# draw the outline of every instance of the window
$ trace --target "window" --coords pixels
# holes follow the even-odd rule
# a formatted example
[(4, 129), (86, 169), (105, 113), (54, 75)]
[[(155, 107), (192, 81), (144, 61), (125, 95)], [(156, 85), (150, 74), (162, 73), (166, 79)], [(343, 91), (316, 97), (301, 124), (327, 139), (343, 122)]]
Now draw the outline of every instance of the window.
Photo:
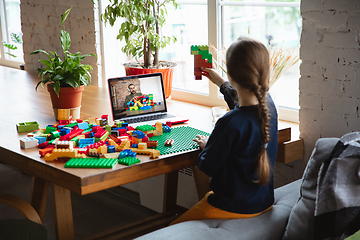
[[(23, 55), (22, 44), (14, 42), (12, 35), (16, 34), (21, 40), (22, 34), (21, 28), (20, 7), (20, 0), (0, 0), (0, 22), (1, 26), (0, 37), (0, 64), (2, 65), (19, 68), (19, 63), (23, 63)], [(4, 46), (3, 41), (13, 45), (18, 49), (12, 50)]]
[[(231, 1), (219, 0), (177, 0), (179, 7), (175, 10), (172, 6), (168, 8), (167, 24), (163, 29), (163, 35), (176, 35), (178, 40), (175, 44), (172, 44), (160, 52), (160, 59), (173, 61), (178, 64), (174, 72), (172, 98), (212, 106), (225, 104), (218, 88), (203, 76), (203, 80), (194, 80), (194, 66), (193, 57), (190, 53), (190, 45), (204, 45), (215, 46), (219, 49), (227, 47), (240, 36), (247, 36), (257, 39), (266, 45), (270, 43), (281, 47), (287, 51), (298, 51), (301, 28), (300, 5), (299, 0), (275, 0), (271, 1), (261, 0), (235, 0)], [(298, 121), (299, 63), (282, 76), (273, 86), (270, 91), (278, 107), (279, 117), (285, 120)], [(116, 37), (118, 27), (104, 26), (103, 30), (104, 66), (106, 78), (126, 75), (121, 63), (130, 60), (120, 51), (122, 44)], [(108, 5), (107, 0), (101, 2), (102, 8)]]

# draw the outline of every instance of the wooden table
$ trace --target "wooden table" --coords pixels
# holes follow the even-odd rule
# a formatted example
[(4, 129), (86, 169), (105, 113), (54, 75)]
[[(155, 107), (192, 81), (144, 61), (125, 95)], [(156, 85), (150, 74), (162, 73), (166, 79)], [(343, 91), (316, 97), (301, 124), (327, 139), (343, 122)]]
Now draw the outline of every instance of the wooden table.
[[(196, 168), (199, 149), (181, 153), (166, 155), (154, 160), (145, 155), (139, 156), (141, 163), (129, 167), (118, 165), (111, 169), (78, 169), (64, 168), (64, 163), (46, 162), (39, 155), (37, 148), (21, 149), (19, 141), (27, 133), (17, 133), (16, 124), (26, 122), (37, 121), (41, 127), (56, 123), (52, 109), (49, 95), (45, 88), (40, 87), (35, 92), (35, 86), (39, 79), (36, 75), (30, 74), (24, 71), (0, 66), (0, 162), (10, 165), (33, 176), (31, 195), (31, 204), (36, 209), (43, 221), (45, 211), (48, 183), (52, 185), (54, 208), (54, 216), (57, 239), (64, 239), (69, 240), (74, 239), (74, 232), (70, 191), (83, 195), (103, 190), (124, 184), (156, 176), (165, 173), (164, 200), (164, 213), (148, 219), (150, 223), (149, 230), (158, 220), (158, 225), (166, 225), (169, 221), (163, 221), (164, 217), (172, 217), (177, 213), (184, 211), (184, 209), (176, 205), (177, 193), (178, 170), (189, 167), (193, 167), (195, 181), (200, 199), (208, 190), (208, 177)], [(204, 106), (172, 100), (167, 100), (169, 110), (190, 119), (188, 125), (204, 131), (211, 132), (212, 128), (211, 117), (211, 108)], [(91, 86), (84, 91), (81, 109), (81, 119), (99, 117), (105, 114), (111, 116), (108, 92), (106, 88)], [(286, 162), (285, 157), (289, 157), (289, 151), (299, 153), (292, 158), (300, 159), (302, 155), (302, 140), (291, 141), (290, 129), (281, 129), (279, 133), (279, 145), (281, 153), (276, 161)], [(142, 221), (137, 224), (131, 224), (129, 234), (135, 229), (146, 229), (146, 224)], [(128, 236), (125, 230), (120, 236)], [(123, 226), (120, 230), (127, 228)]]
[[(176, 205), (178, 170), (184, 168), (196, 166), (199, 150), (194, 150), (183, 153), (166, 155), (154, 160), (145, 155), (138, 156), (142, 162), (129, 167), (117, 164), (113, 169), (78, 169), (64, 168), (64, 163), (46, 162), (39, 155), (37, 148), (21, 149), (19, 139), (27, 135), (24, 133), (17, 133), (16, 124), (26, 122), (37, 121), (41, 127), (56, 123), (49, 96), (45, 88), (40, 87), (35, 92), (35, 86), (39, 79), (36, 75), (29, 74), (25, 71), (18, 70), (0, 66), (0, 131), (1, 135), (0, 142), (0, 162), (10, 165), (33, 176), (31, 203), (43, 220), (45, 211), (48, 183), (52, 185), (54, 205), (54, 214), (57, 239), (74, 239), (74, 233), (70, 191), (83, 195), (163, 174), (165, 174), (164, 211), (159, 217), (169, 216), (184, 210)], [(110, 115), (110, 104), (107, 89), (91, 86), (84, 91), (81, 109), (81, 119), (100, 117), (105, 114)], [(205, 131), (211, 131), (211, 112), (208, 107), (203, 107), (192, 104), (183, 105), (179, 102), (169, 99), (167, 107), (171, 110), (176, 110), (190, 118), (189, 124)], [(199, 198), (203, 196), (209, 187), (203, 182), (204, 187), (198, 187)], [(195, 179), (208, 179), (195, 169)], [(205, 118), (209, 119), (207, 124), (199, 119)], [(155, 222), (156, 218), (151, 218), (151, 223)], [(199, 186), (201, 185), (201, 181), (196, 181)]]

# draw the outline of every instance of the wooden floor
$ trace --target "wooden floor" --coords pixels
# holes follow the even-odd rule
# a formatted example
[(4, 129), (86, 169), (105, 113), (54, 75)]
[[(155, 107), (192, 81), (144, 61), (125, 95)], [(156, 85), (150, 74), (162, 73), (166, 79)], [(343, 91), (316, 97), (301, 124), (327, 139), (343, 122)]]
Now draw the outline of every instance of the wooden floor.
[[(76, 194), (72, 194), (72, 201), (75, 235), (75, 239), (88, 239), (100, 232), (133, 222), (157, 214), (153, 211), (140, 205), (140, 199), (138, 194), (121, 187), (117, 187), (111, 189), (83, 196)], [(31, 177), (7, 166), (0, 163), (0, 193), (12, 194), (22, 198), (28, 202), (30, 199), (30, 195)], [(48, 234), (48, 240), (55, 240), (55, 234), (52, 205), (51, 189), (49, 189), (49, 193), (44, 221), (43, 225), (47, 228)], [(19, 213), (6, 205), (0, 204), (0, 219), (15, 218), (23, 218)]]

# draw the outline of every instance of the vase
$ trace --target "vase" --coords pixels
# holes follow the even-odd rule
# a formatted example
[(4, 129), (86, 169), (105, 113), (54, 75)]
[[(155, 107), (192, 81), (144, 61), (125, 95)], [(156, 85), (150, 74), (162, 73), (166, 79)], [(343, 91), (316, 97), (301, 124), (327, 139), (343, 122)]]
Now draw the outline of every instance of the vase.
[[(162, 68), (142, 68), (140, 65), (143, 63), (139, 62), (128, 62), (123, 64), (124, 68), (125, 66), (126, 76), (145, 74), (158, 73), (162, 73), (163, 78), (163, 82), (165, 94), (165, 98), (167, 99), (171, 96), (172, 86), (173, 74), (175, 67), (177, 64), (173, 62), (161, 61), (160, 60), (160, 64), (164, 63), (170, 67)], [(134, 66), (139, 65), (139, 67)]]
[(79, 119), (80, 117), (80, 113), (82, 94), (85, 88), (85, 86), (83, 85), (77, 88), (69, 87), (61, 87), (59, 92), (59, 96), (57, 96), (51, 84), (49, 84), (48, 86), (47, 84), (47, 89), (50, 94), (52, 104), (55, 117), (56, 120), (58, 120), (58, 109), (69, 109), (73, 119)]

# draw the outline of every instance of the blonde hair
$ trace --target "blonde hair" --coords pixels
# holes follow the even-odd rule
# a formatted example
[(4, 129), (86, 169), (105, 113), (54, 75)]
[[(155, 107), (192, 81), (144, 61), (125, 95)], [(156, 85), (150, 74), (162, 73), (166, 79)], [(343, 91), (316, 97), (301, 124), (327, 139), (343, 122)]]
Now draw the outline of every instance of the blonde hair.
[(269, 118), (267, 113), (266, 100), (266, 94), (269, 88), (270, 66), (269, 53), (266, 47), (261, 43), (250, 38), (240, 37), (237, 41), (232, 44), (227, 51), (226, 56), (227, 73), (232, 79), (242, 87), (251, 91), (254, 93), (259, 103), (259, 123), (263, 145), (257, 159), (257, 169), (259, 178), (258, 181), (261, 185), (266, 185), (270, 174), (270, 167), (266, 150), (267, 142), (268, 144), (270, 138), (269, 133)]

